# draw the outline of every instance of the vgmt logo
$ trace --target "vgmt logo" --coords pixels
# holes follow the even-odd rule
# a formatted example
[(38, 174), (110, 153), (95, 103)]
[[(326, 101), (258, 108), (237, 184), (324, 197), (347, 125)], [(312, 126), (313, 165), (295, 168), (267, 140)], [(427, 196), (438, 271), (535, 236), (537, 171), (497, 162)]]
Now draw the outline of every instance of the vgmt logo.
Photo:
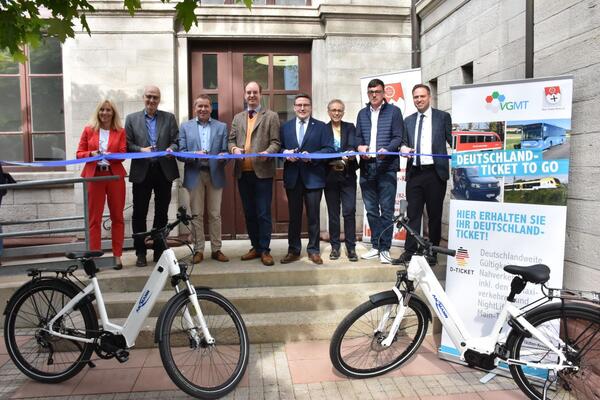
[(527, 109), (529, 100), (514, 101), (507, 101), (506, 96), (495, 90), (491, 95), (486, 96), (485, 101), (485, 108), (495, 113), (499, 112), (500, 110), (504, 111), (523, 110)]

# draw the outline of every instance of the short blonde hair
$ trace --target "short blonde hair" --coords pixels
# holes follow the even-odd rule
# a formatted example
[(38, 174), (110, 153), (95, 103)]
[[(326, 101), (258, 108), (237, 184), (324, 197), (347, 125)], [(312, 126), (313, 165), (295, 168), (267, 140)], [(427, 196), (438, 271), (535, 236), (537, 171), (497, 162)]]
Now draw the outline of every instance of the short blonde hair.
[(123, 127), (121, 121), (118, 110), (115, 104), (112, 100), (108, 99), (102, 99), (97, 105), (94, 112), (90, 118), (88, 125), (97, 131), (100, 127), (99, 112), (103, 105), (107, 103), (111, 108), (113, 112), (113, 117), (111, 123), (110, 130), (118, 130)]

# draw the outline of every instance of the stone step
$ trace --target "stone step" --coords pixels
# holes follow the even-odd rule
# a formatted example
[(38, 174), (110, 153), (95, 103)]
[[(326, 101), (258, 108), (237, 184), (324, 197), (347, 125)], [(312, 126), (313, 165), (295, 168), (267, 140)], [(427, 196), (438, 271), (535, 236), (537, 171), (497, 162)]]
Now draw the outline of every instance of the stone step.
[[(376, 283), (323, 285), (257, 287), (234, 289), (221, 289), (215, 290), (231, 301), (242, 314), (255, 313), (299, 312), (342, 309), (355, 307), (368, 299), (369, 295), (391, 289), (394, 282), (374, 282)], [(108, 315), (112, 318), (127, 318), (140, 293), (128, 292), (114, 292), (112, 293), (103, 293)], [(157, 317), (167, 301), (174, 295), (174, 291), (168, 290), (161, 293), (150, 315), (152, 317)]]
[[(248, 331), (250, 343), (254, 344), (258, 343), (289, 342), (311, 340), (329, 340), (339, 324), (352, 309), (334, 310), (295, 312), (261, 313), (249, 314), (242, 315)], [(144, 348), (155, 347), (154, 337), (157, 318), (148, 318), (142, 328), (135, 344), (135, 348)], [(428, 335), (435, 331), (431, 322), (428, 326)], [(118, 324), (122, 324), (125, 320), (114, 320)]]

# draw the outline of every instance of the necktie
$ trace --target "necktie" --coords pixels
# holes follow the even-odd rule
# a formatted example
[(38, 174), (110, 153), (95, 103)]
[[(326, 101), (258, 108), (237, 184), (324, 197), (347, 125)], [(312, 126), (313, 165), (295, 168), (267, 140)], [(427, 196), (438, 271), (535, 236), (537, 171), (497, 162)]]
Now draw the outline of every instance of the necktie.
[[(420, 116), (417, 134), (416, 153), (419, 154), (421, 153), (421, 136), (423, 124), (424, 114), (421, 114)], [(418, 154), (416, 157), (416, 166), (420, 168), (421, 162), (420, 157)]]
[(256, 110), (251, 109), (249, 110), (248, 111), (249, 119), (253, 119), (254, 116), (256, 112)]
[(298, 137), (299, 145), (300, 146), (302, 146), (303, 139), (305, 134), (305, 128), (304, 126), (305, 122), (304, 120), (300, 120), (299, 133)]

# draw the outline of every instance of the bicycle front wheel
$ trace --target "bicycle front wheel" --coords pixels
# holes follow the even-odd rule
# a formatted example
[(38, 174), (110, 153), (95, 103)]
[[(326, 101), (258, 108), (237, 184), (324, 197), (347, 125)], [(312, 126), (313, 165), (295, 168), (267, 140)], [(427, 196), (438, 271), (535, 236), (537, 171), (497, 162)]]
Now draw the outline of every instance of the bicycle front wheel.
[(390, 346), (385, 348), (382, 343), (387, 337), (399, 307), (398, 300), (394, 298), (387, 298), (374, 303), (370, 301), (363, 303), (349, 314), (340, 324), (333, 335), (330, 346), (330, 356), (333, 366), (341, 373), (352, 378), (366, 378), (381, 375), (399, 366), (410, 358), (421, 344), (427, 331), (428, 321), (427, 314), (422, 305), (413, 299), (410, 300), (398, 330)]
[[(58, 337), (47, 332), (48, 324), (57, 314), (78, 293), (75, 288), (59, 279), (46, 279), (32, 283), (18, 291), (7, 305), (4, 332), (7, 351), (17, 368), (30, 378), (44, 383), (55, 383), (63, 381), (77, 374), (89, 360), (93, 350), (93, 344)], [(98, 328), (96, 316), (90, 304), (82, 304), (64, 315), (54, 323), (53, 330), (66, 335), (82, 338), (90, 338)]]
[[(536, 400), (570, 399), (575, 400), (600, 400), (600, 308), (577, 305), (557, 305), (528, 316), (528, 321), (545, 335), (553, 345), (564, 353), (568, 361), (574, 364), (579, 370), (566, 369), (555, 374), (545, 369), (514, 365), (509, 366), (512, 376), (522, 391), (530, 398)], [(506, 342), (512, 358), (533, 363), (557, 363), (559, 358), (546, 345), (534, 337), (527, 338), (522, 332), (512, 330)], [(544, 385), (548, 386), (546, 397), (543, 397)]]
[(178, 387), (189, 395), (200, 398), (211, 399), (222, 397), (234, 389), (244, 375), (249, 360), (249, 342), (246, 327), (239, 313), (227, 299), (217, 293), (207, 290), (197, 290), (197, 297), (209, 331), (215, 342), (210, 345), (205, 339), (199, 326), (189, 327), (183, 315), (187, 312), (196, 323), (194, 308), (186, 294), (181, 293), (174, 297), (161, 316), (160, 326), (161, 336), (159, 347), (161, 358), (167, 373)]

